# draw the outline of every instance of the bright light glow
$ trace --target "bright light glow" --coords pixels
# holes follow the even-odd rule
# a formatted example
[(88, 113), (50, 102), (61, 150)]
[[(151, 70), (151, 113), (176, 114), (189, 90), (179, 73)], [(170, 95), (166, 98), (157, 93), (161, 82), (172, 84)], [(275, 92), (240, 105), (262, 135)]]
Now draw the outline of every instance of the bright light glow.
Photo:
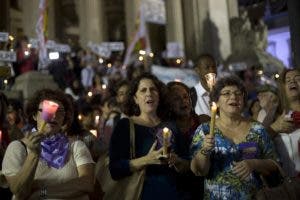
[(11, 52), (15, 51), (13, 50), (15, 49), (10, 49)]
[(80, 113), (78, 116), (78, 120), (82, 120), (82, 115)]
[(149, 55), (150, 57), (154, 57), (154, 53), (150, 52)]
[(8, 80), (6, 78), (4, 81), (4, 84), (8, 84)]
[(91, 131), (90, 129), (90, 133), (92, 133), (96, 138), (97, 136), (97, 130), (92, 129)]
[(108, 68), (111, 68), (112, 66), (111, 62), (110, 64), (109, 62), (107, 65)]
[(105, 89), (107, 88), (106, 84), (102, 84), (102, 89), (106, 90)]
[(104, 61), (102, 58), (99, 58), (99, 62), (101, 65)]
[(93, 94), (90, 90), (87, 95), (90, 97), (92, 97)]
[(181, 59), (176, 59), (176, 63), (179, 64), (181, 63)]
[(29, 51), (25, 50), (24, 53), (25, 56), (27, 56), (31, 53)]
[(257, 74), (260, 75), (264, 74), (263, 73), (263, 70), (258, 70)]
[(15, 38), (11, 35), (9, 35), (9, 40), (13, 41), (14, 39)]
[(177, 79), (174, 79), (175, 82), (182, 82), (181, 79), (175, 78)]
[(146, 53), (146, 51), (144, 50), (139, 50), (139, 54), (141, 55), (145, 55)]
[(143, 61), (144, 60), (143, 56), (139, 56), (138, 60), (139, 58), (139, 61)]
[(28, 45), (27, 43), (27, 47), (30, 48), (32, 47), (32, 44), (29, 43)]
[(49, 54), (49, 58), (50, 60), (54, 60), (59, 59), (59, 53), (57, 52), (50, 52)]
[(277, 79), (281, 76), (279, 74), (275, 74), (274, 78), (275, 77)]

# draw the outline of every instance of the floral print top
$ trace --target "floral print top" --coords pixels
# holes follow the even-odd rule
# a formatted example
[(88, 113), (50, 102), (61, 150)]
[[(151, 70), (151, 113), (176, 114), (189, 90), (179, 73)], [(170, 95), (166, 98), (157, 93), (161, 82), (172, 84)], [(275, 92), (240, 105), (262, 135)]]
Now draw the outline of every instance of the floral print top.
[[(215, 127), (215, 146), (210, 156), (211, 162), (210, 169), (208, 175), (205, 177), (204, 192), (205, 199), (252, 199), (256, 193), (256, 191), (261, 187), (261, 183), (258, 173), (253, 172), (248, 180), (242, 180), (232, 172), (233, 163), (247, 159), (271, 159), (276, 160), (277, 157), (275, 152), (273, 143), (266, 130), (259, 122), (252, 122), (249, 132), (244, 141), (238, 144), (236, 144), (231, 140), (225, 137), (219, 129)], [(202, 148), (204, 136), (209, 133), (209, 123), (204, 123), (199, 126), (195, 132), (191, 146), (191, 153), (192, 157)]]

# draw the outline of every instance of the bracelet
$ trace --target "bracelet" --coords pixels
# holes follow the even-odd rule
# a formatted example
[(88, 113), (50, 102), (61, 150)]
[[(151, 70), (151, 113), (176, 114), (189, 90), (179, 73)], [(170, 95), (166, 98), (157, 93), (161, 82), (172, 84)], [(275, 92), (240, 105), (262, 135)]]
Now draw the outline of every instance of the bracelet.
[(201, 150), (200, 148), (200, 153), (205, 156), (211, 155), (209, 154), (211, 153), (210, 150), (207, 150), (202, 148)]
[(40, 191), (40, 198), (42, 199), (46, 199), (47, 197), (47, 188), (44, 186), (43, 186)]

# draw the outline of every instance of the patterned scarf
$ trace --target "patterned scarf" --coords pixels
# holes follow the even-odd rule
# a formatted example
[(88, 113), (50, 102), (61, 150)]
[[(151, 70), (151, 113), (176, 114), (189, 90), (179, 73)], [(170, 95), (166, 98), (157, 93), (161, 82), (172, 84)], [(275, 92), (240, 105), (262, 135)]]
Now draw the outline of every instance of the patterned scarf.
[(64, 166), (67, 159), (68, 154), (69, 150), (69, 143), (68, 139), (65, 135), (61, 134), (56, 134), (52, 136), (45, 138), (41, 143), (41, 153), (40, 158), (47, 163), (48, 166), (53, 167), (57, 169), (61, 168)]

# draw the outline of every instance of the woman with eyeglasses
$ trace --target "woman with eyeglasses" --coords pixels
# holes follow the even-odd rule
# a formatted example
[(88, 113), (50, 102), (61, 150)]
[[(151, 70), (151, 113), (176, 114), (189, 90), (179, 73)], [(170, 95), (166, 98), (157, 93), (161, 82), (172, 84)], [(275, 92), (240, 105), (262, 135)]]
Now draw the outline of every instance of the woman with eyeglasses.
[(261, 182), (259, 178), (259, 174), (267, 175), (271, 172), (276, 170), (276, 166), (274, 163), (276, 156), (273, 144), (266, 130), (260, 123), (246, 119), (241, 114), (246, 101), (246, 91), (240, 79), (235, 76), (229, 76), (218, 80), (210, 95), (211, 101), (216, 103), (218, 110), (218, 116), (214, 130), (214, 135), (209, 135), (210, 123), (202, 123), (197, 129), (194, 135), (191, 147), (192, 156), (191, 169), (196, 175), (205, 176), (204, 191), (204, 199), (250, 199), (254, 198), (256, 193), (261, 186)]
[[(3, 173), (7, 179), (10, 189), (14, 195), (13, 199), (82, 199), (88, 199), (88, 193), (93, 190), (94, 163), (88, 149), (82, 141), (69, 139), (66, 135), (65, 132), (69, 127), (73, 118), (73, 105), (63, 92), (56, 90), (44, 89), (35, 93), (28, 103), (26, 108), (26, 112), (29, 122), (35, 126), (23, 139), (11, 142), (8, 147), (5, 154), (2, 166)], [(58, 106), (56, 113), (52, 116), (48, 115), (46, 120), (47, 113), (43, 104), (44, 100), (50, 101)]]

